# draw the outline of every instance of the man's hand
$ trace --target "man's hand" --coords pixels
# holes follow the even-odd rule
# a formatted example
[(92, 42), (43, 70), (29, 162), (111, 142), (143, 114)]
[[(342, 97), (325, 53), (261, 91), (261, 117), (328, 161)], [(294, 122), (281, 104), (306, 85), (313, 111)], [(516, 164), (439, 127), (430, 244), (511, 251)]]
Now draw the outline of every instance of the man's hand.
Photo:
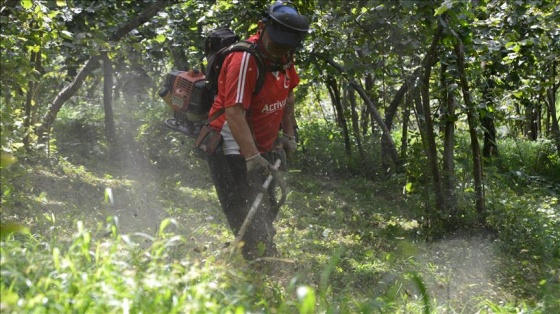
[(290, 159), (297, 148), (297, 143), (295, 137), (284, 134), (279, 139), (279, 140), (281, 147), (286, 153), (287, 158)]
[(256, 187), (261, 187), (265, 179), (270, 173), (271, 164), (260, 154), (256, 154), (248, 158), (246, 158), (247, 174), (247, 178), (250, 185)]

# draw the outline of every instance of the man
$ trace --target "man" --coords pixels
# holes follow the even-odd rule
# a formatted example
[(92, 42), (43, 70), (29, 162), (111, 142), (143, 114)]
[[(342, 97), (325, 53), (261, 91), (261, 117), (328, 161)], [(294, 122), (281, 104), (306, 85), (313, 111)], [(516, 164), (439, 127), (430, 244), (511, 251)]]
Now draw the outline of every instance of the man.
[[(302, 42), (309, 29), (308, 19), (300, 14), (289, 2), (277, 2), (271, 6), (263, 18), (258, 23), (258, 33), (247, 40), (256, 44), (257, 48), (267, 68), (266, 73), (258, 73), (258, 67), (255, 59), (249, 52), (231, 52), (224, 61), (218, 80), (218, 94), (209, 113), (211, 127), (222, 135), (223, 141), (221, 145), (208, 159), (211, 175), (217, 191), (220, 202), (231, 229), (237, 235), (258, 192), (262, 189), (262, 185), (271, 170), (273, 151), (279, 144), (289, 156), (296, 148), (293, 112), (294, 98), (293, 89), (299, 84), (299, 78), (292, 63), (295, 50)], [(265, 197), (243, 239), (242, 254), (246, 260), (252, 260), (264, 256), (273, 256), (277, 254), (273, 239), (275, 232), (273, 225), (277, 212), (271, 211), (270, 198)], [(264, 85), (258, 94), (254, 94), (258, 75), (266, 75)], [(279, 129), (284, 133), (279, 137)]]

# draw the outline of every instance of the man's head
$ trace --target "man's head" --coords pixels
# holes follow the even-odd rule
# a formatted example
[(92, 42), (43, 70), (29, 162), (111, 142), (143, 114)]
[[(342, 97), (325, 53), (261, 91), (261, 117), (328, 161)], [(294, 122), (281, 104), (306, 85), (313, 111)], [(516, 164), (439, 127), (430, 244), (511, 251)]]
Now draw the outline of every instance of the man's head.
[(309, 29), (309, 22), (307, 18), (299, 13), (297, 9), (288, 1), (277, 1), (269, 7), (268, 11), (264, 15), (263, 20), (265, 23), (265, 28), (268, 33), (268, 35), (273, 42), (280, 45), (295, 48), (302, 43)]
[(307, 18), (299, 13), (295, 7), (289, 1), (278, 1), (269, 7), (268, 11), (264, 13), (263, 19), (259, 23), (259, 27), (262, 31), (260, 39), (260, 44), (266, 57), (279, 64), (288, 64), (291, 60), (291, 56), (295, 50), (303, 41), (309, 29), (309, 22)]

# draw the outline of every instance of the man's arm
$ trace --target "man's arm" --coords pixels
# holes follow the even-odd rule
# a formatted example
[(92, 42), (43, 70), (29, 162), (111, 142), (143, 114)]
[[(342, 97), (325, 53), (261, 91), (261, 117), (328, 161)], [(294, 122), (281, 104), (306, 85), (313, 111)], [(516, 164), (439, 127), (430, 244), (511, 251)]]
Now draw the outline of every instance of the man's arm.
[(245, 158), (251, 157), (259, 153), (259, 152), (254, 142), (252, 134), (248, 124), (245, 117), (245, 110), (242, 104), (238, 103), (238, 104), (225, 108), (225, 114), (227, 121), (232, 133), (233, 137), (240, 147), (241, 152)]
[(292, 89), (287, 98), (286, 105), (283, 116), (282, 121), (282, 126), (283, 134), (291, 137), (295, 137), (295, 126), (296, 128), (295, 121), (294, 111), (295, 97)]

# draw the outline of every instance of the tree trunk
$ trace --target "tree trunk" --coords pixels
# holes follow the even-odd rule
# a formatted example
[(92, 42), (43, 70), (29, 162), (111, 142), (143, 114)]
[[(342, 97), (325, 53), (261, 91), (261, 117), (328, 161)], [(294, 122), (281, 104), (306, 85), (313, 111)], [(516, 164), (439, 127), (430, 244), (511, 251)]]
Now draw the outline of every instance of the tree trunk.
[[(62, 90), (55, 98), (52, 104), (49, 106), (47, 114), (43, 118), (43, 123), (38, 132), (40, 140), (44, 142), (47, 138), (46, 136), (50, 131), (58, 113), (65, 102), (74, 95), (81, 86), (86, 78), (98, 65), (98, 63), (101, 58), (100, 56), (91, 56), (78, 73), (71, 83)], [(167, 6), (176, 3), (178, 0), (167, 1), (158, 1), (134, 18), (123, 24), (108, 38), (108, 41), (117, 41), (129, 33), (129, 32), (148, 21), (162, 9)]]
[[(24, 111), (25, 112), (24, 121), (24, 125), (25, 135), (23, 139), (24, 149), (29, 150), (30, 141), (29, 139), (31, 132), (31, 119), (33, 100), (33, 95), (35, 87), (35, 83), (32, 77), (28, 82), (28, 89), (26, 95), (26, 99)], [(30, 57), (30, 63), (34, 63), (36, 58), (37, 53), (32, 50)]]
[(434, 127), (431, 115), (429, 88), (432, 64), (436, 58), (436, 50), (443, 31), (443, 28), (440, 24), (433, 37), (431, 45), (423, 62), (423, 72), (419, 84), (422, 103), (422, 107), (424, 114), (424, 120), (426, 136), (425, 143), (426, 141), (426, 150), (428, 161), (428, 165), (433, 185), (433, 190), (435, 198), (435, 204), (437, 212), (444, 215), (446, 206), (441, 186), (436, 143), (435, 136)]
[(156, 2), (138, 15), (132, 19), (125, 23), (120, 25), (118, 29), (108, 39), (108, 41), (118, 41), (125, 36), (134, 29), (143, 24), (147, 22), (160, 11), (164, 8), (178, 2), (178, 0), (161, 0)]
[(366, 92), (355, 81), (350, 82), (350, 86), (354, 88), (362, 98), (369, 108), (373, 115), (375, 120), (382, 130), (383, 132), (383, 136), (387, 142), (389, 146), (388, 148), (390, 156), (395, 167), (400, 164), (397, 151), (389, 130), (383, 120), (383, 119), (377, 109), (369, 98)]
[[(358, 93), (364, 101), (369, 108), (375, 121), (378, 123), (383, 132), (383, 136), (388, 138), (387, 139), (389, 147), (389, 153), (392, 159), (396, 166), (400, 164), (397, 151), (392, 138), (391, 139), (390, 131), (387, 127), (383, 120), (383, 119), (364, 89), (354, 81), (348, 78), (350, 86), (354, 88)], [(336, 69), (342, 74), (346, 74), (342, 68), (334, 61), (330, 59), (323, 57), (319, 55), (315, 55), (325, 60), (328, 64), (332, 66)]]
[[(365, 137), (367, 134), (369, 129), (370, 121), (373, 125), (373, 122), (371, 114), (369, 110), (368, 106), (362, 106), (361, 115), (361, 125), (362, 135)], [(371, 95), (374, 85), (374, 81), (372, 75), (368, 73), (365, 78), (365, 88)], [(373, 131), (372, 129), (372, 133), (373, 135)]]
[[(406, 92), (410, 90), (410, 88), (414, 86), (414, 83), (420, 74), (422, 68), (417, 68), (413, 73), (408, 76), (403, 84), (399, 89), (395, 95), (389, 106), (386, 111), (385, 118), (385, 124), (390, 128), (392, 127), (392, 123), (395, 115), (396, 115), (398, 107), (402, 102), (403, 97), (405, 96)], [(434, 63), (430, 65), (433, 66)]]
[(498, 148), (496, 140), (497, 131), (495, 126), (493, 117), (490, 117), (491, 113), (484, 111), (484, 115), (481, 118), (481, 122), (483, 129), (484, 133), (483, 152), (483, 156), (486, 158), (490, 158), (498, 155)]
[(354, 135), (355, 136), (359, 154), (362, 161), (365, 162), (366, 156), (362, 143), (359, 121), (357, 113), (356, 104), (356, 98), (353, 90), (347, 90), (347, 98), (350, 103), (352, 122), (352, 127)]
[(41, 50), (37, 52), (31, 52), (30, 63), (34, 65), (37, 75), (33, 75), (28, 82), (28, 89), (26, 95), (26, 101), (24, 111), (25, 111), (24, 124), (25, 135), (23, 141), (24, 146), (27, 150), (30, 149), (30, 135), (34, 132), (33, 127), (37, 121), (37, 116), (36, 118), (38, 104), (35, 100), (35, 93), (38, 88), (39, 84), (40, 77), (45, 74), (45, 69), (42, 67)]
[(483, 148), (483, 155), (485, 159), (489, 159), (493, 156), (497, 156), (499, 155), (497, 143), (496, 138), (497, 134), (493, 110), (489, 110), (488, 108), (493, 108), (493, 102), (494, 100), (491, 94), (491, 88), (494, 88), (495, 84), (493, 79), (487, 79), (486, 83), (483, 88), (482, 92), (482, 96), (484, 108), (479, 110), (480, 120), (481, 124), (483, 128), (484, 137)]
[(170, 42), (168, 46), (172, 57), (174, 68), (175, 69), (181, 71), (188, 71), (190, 67), (187, 56), (186, 57), (185, 51), (182, 47), (172, 46), (174, 45)]
[(475, 205), (479, 221), (483, 226), (485, 223), (486, 216), (484, 190), (483, 187), (483, 177), (481, 157), (480, 149), (476, 129), (476, 110), (472, 100), (466, 74), (464, 60), (464, 46), (459, 36), (455, 35), (457, 40), (455, 47), (455, 53), (457, 57), (457, 69), (463, 94), (464, 101), (467, 108), (467, 118), (471, 142), (471, 146), (473, 163), (473, 173), (475, 189)]
[(38, 131), (41, 140), (43, 141), (47, 140), (47, 135), (50, 131), (58, 113), (65, 102), (74, 95), (76, 91), (80, 88), (86, 78), (93, 70), (99, 66), (100, 56), (92, 56), (80, 70), (72, 82), (61, 91), (55, 98), (52, 104), (49, 106), (48, 111), (43, 118), (43, 123)]
[(331, 76), (329, 76), (326, 81), (327, 85), (335, 111), (338, 126), (342, 128), (343, 132), (346, 154), (349, 155), (351, 154), (351, 145), (350, 141), (348, 125), (344, 114), (344, 110), (342, 105), (340, 92), (337, 81)]
[(552, 88), (547, 91), (548, 92), (549, 104), (549, 109), (551, 116), (551, 133), (554, 140), (556, 144), (557, 150), (557, 152), (560, 156), (560, 130), (558, 118), (556, 114), (556, 104), (555, 95)]
[[(411, 92), (414, 106), (415, 113), (417, 120), (418, 125), (423, 142), (424, 141), (426, 137), (425, 132), (425, 126), (424, 111), (422, 105), (422, 101), (420, 93), (419, 88), (417, 85)], [(424, 146), (426, 146), (426, 143), (424, 143)]]
[(531, 141), (535, 141), (537, 138), (537, 123), (536, 125), (537, 117), (537, 112), (536, 105), (529, 101), (525, 103), (524, 135)]
[(444, 114), (442, 117), (444, 124), (444, 134), (443, 167), (443, 187), (445, 198), (445, 202), (447, 205), (448, 219), (451, 223), (449, 224), (448, 229), (456, 229), (458, 222), (456, 215), (457, 214), (455, 190), (456, 180), (454, 164), (455, 129), (456, 113), (456, 107), (455, 98), (453, 93), (448, 92), (448, 83), (446, 78), (447, 68), (447, 64), (442, 64), (440, 76), (442, 91), (442, 102), (446, 105), (442, 107)]
[(401, 143), (400, 158), (401, 160), (405, 160), (407, 154), (408, 142), (408, 128), (410, 117), (410, 109), (412, 105), (412, 102), (411, 91), (409, 91), (406, 96), (402, 114), (403, 114), (402, 121), (402, 134)]
[(548, 110), (551, 117), (551, 122), (550, 127), (553, 140), (554, 139), (557, 148), (557, 152), (560, 156), (560, 132), (559, 121), (556, 112), (556, 94), (560, 86), (560, 82), (554, 84), (554, 80), (556, 76), (556, 70), (557, 62), (553, 62), (551, 70), (551, 77), (553, 81), (552, 87), (547, 90), (547, 97), (549, 110)]
[(112, 101), (113, 95), (113, 74), (112, 63), (106, 51), (102, 51), (103, 67), (103, 73), (104, 77), (103, 84), (103, 97), (105, 120), (105, 130), (106, 136), (109, 146), (109, 150), (111, 155), (114, 153), (116, 141), (115, 123), (114, 121)]

